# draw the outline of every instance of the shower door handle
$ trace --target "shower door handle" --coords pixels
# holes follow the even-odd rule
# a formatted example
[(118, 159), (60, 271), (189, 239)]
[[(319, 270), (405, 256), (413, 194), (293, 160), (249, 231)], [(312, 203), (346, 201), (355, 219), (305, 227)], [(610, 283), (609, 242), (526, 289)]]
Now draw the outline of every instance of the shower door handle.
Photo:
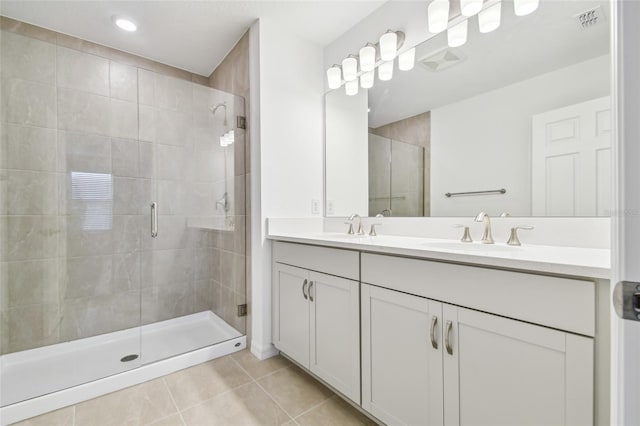
[(150, 204), (151, 212), (151, 237), (155, 239), (158, 235), (158, 225), (157, 208), (157, 204), (158, 203), (154, 202)]

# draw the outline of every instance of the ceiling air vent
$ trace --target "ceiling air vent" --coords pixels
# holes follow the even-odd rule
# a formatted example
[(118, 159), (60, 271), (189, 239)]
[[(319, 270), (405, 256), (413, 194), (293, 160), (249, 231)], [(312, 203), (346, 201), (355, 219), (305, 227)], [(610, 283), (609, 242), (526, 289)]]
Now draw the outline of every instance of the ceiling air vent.
[(441, 71), (451, 67), (461, 62), (466, 58), (459, 53), (454, 53), (450, 48), (444, 48), (434, 53), (430, 53), (426, 56), (422, 57), (418, 61), (422, 66), (431, 71)]
[(578, 25), (580, 29), (588, 29), (593, 27), (599, 24), (604, 22), (604, 15), (601, 5), (579, 14), (575, 16)]

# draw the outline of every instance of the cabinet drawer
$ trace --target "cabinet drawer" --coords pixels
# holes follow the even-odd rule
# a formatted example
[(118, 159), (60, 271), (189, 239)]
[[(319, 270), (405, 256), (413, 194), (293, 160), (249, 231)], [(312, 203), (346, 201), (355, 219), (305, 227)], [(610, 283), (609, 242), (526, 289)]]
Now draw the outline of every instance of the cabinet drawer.
[(595, 336), (595, 284), (589, 281), (561, 278), (420, 260), (371, 254), (362, 254), (362, 282), (371, 284), (508, 317), (589, 336)]
[(359, 280), (359, 252), (348, 250), (329, 248), (276, 241), (273, 244), (273, 261), (280, 263), (295, 266), (332, 275), (343, 277), (355, 280)]

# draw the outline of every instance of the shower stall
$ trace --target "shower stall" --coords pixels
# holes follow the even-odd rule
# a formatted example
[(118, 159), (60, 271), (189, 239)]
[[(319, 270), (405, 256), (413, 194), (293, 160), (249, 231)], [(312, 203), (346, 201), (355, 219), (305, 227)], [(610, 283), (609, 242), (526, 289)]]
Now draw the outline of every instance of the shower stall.
[(131, 56), (110, 49), (80, 50), (49, 33), (1, 31), (0, 270), (0, 402), (3, 424), (19, 417), (103, 393), (246, 347), (245, 166), (244, 99), (191, 81), (130, 60)]

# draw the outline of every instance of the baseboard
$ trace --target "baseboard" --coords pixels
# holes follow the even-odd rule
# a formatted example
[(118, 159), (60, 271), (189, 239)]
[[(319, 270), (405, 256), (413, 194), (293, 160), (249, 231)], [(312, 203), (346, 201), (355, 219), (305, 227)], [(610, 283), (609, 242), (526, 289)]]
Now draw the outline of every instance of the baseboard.
[(250, 345), (252, 354), (256, 356), (258, 359), (262, 360), (273, 357), (279, 354), (279, 352), (273, 344), (263, 345), (254, 340), (252, 340)]

